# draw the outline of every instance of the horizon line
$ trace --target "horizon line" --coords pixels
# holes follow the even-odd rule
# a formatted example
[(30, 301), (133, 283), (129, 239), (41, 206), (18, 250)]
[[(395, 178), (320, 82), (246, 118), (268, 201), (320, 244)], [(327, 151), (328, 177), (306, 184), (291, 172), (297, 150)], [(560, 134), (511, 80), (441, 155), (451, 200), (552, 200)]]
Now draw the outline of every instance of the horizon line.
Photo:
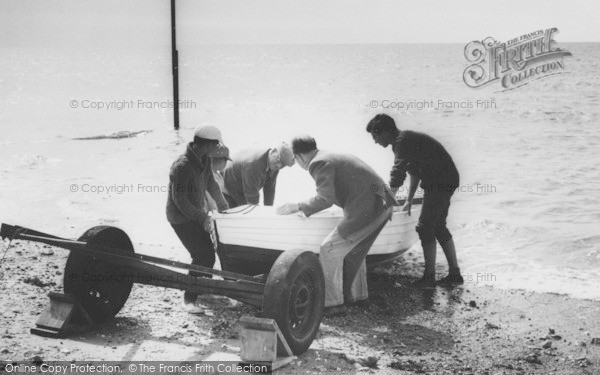
[[(184, 44), (178, 44), (178, 50), (182, 47), (213, 46), (285, 46), (298, 45), (302, 46), (353, 45), (458, 45), (466, 45), (472, 41), (466, 42), (351, 42), (311, 43), (306, 42), (274, 43), (206, 43)], [(70, 48), (80, 48), (83, 46), (87, 46), (98, 49), (99, 45), (84, 44), (62, 45), (58, 46), (54, 45), (33, 45), (28, 44), (24, 45), (5, 45), (0, 48), (27, 47)], [(155, 47), (171, 47), (171, 44), (108, 44), (103, 46), (115, 46), (127, 48), (136, 46)], [(600, 41), (562, 41), (557, 44), (566, 44), (600, 43)]]

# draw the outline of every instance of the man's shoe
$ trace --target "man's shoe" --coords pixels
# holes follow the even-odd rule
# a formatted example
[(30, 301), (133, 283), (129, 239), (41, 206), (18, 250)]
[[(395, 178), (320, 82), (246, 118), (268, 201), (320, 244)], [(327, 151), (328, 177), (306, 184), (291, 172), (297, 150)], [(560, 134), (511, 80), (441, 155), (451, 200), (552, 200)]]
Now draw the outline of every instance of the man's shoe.
[(435, 276), (431, 275), (425, 275), (421, 277), (422, 278), (416, 280), (410, 284), (411, 287), (416, 288), (435, 288), (436, 286)]
[(324, 316), (329, 317), (341, 316), (346, 315), (347, 311), (347, 309), (345, 305), (339, 305), (335, 306), (325, 307), (324, 312)]
[(186, 311), (191, 314), (197, 315), (201, 315), (205, 313), (205, 309), (202, 307), (196, 305), (196, 303), (198, 296), (196, 293), (194, 293), (186, 291), (185, 293), (184, 291), (184, 305), (185, 311)]
[(464, 281), (463, 277), (459, 274), (448, 274), (447, 276), (443, 278), (438, 281), (438, 284), (446, 285), (450, 286), (455, 285), (460, 285), (464, 283)]

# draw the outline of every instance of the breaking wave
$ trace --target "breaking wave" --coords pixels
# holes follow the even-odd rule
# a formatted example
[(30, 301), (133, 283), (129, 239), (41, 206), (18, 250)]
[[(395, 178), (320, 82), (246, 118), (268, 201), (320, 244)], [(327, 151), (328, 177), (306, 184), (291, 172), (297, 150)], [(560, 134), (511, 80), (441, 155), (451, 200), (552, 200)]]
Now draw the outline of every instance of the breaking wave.
[(100, 135), (96, 136), (86, 137), (73, 138), (73, 140), (94, 140), (113, 139), (117, 139), (132, 138), (140, 136), (152, 132), (152, 130), (144, 130), (140, 131), (121, 131), (109, 134), (110, 135)]

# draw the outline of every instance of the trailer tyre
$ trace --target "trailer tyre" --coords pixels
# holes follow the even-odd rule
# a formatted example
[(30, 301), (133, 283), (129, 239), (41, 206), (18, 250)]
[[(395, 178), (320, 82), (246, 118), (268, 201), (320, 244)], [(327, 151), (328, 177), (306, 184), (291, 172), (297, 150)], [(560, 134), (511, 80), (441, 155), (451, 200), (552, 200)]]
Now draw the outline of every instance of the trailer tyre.
[(265, 285), (263, 304), (263, 316), (275, 320), (294, 354), (299, 355), (307, 350), (316, 336), (323, 316), (325, 289), (324, 274), (318, 256), (310, 251), (295, 250), (286, 251), (279, 256), (272, 267)]
[[(127, 300), (131, 291), (133, 283), (133, 276), (127, 268), (103, 261), (96, 257), (72, 251), (67, 260), (64, 275), (64, 290), (66, 294), (71, 294), (79, 301), (95, 323), (101, 323), (113, 318), (121, 309)], [(127, 234), (120, 229), (108, 226), (96, 226), (87, 230), (78, 240), (86, 242), (91, 245), (98, 245), (110, 247), (121, 253), (134, 253), (133, 245)]]

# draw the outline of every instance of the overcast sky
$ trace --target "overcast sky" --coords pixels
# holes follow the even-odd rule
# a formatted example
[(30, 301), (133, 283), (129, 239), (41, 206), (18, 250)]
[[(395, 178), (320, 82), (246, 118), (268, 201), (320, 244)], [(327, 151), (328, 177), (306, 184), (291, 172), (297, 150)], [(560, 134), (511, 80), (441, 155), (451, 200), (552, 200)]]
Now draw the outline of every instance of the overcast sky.
[[(539, 29), (558, 27), (557, 42), (573, 42), (600, 41), (600, 0), (544, 1), (507, 0), (501, 1), (462, 0), (458, 1), (437, 0), (385, 1), (339, 0), (304, 1), (288, 0), (177, 0), (178, 45), (209, 44), (380, 43), (465, 43), (491, 35), (502, 42)], [(168, 45), (170, 41), (170, 0), (0, 0), (0, 46), (89, 46)]]

